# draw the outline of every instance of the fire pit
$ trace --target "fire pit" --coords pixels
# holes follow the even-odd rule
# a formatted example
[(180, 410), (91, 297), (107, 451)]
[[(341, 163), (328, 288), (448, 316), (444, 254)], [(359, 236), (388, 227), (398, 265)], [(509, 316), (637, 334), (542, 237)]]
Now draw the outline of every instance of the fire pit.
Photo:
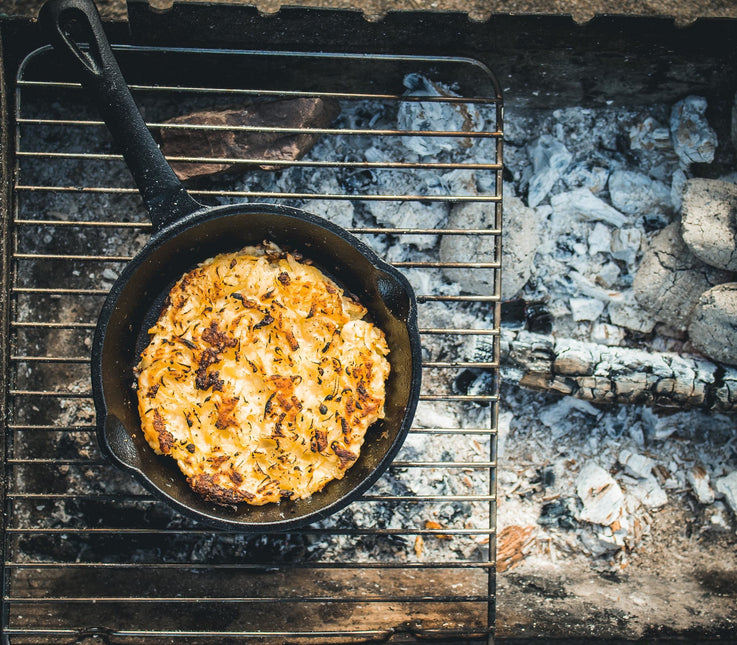
[[(48, 51), (26, 56), (33, 28), (11, 22), (3, 31), (9, 85), (18, 71), (17, 102), (10, 113), (18, 172), (6, 221), (9, 273), (6, 470), (4, 543), (5, 629), (13, 643), (219, 641), (321, 642), (467, 640), (510, 637), (623, 638), (734, 634), (734, 516), (716, 482), (734, 470), (732, 368), (698, 355), (685, 340), (660, 327), (638, 332), (620, 324), (612, 293), (627, 294), (646, 245), (679, 211), (641, 220), (635, 215), (588, 223), (561, 217), (563, 194), (577, 190), (613, 160), (626, 172), (644, 169), (632, 133), (652, 134), (648, 143), (668, 149), (670, 112), (687, 96), (702, 97), (719, 143), (714, 162), (689, 168), (690, 176), (716, 179), (735, 169), (729, 129), (737, 66), (729, 46), (737, 32), (733, 21), (706, 21), (681, 29), (667, 20), (600, 18), (582, 27), (563, 17), (495, 16), (481, 23), (456, 13), (393, 14), (369, 24), (358, 13), (287, 9), (267, 18), (239, 7), (180, 5), (163, 14), (133, 0), (129, 5), (130, 31), (111, 25), (123, 67), (148, 122), (158, 134), (175, 115), (256, 99), (329, 96), (339, 100), (340, 114), (330, 126), (317, 129), (314, 149), (297, 162), (189, 181), (194, 194), (207, 203), (265, 200), (305, 207), (346, 226), (407, 274), (420, 296), (425, 388), (415, 426), (391, 470), (367, 495), (332, 519), (290, 534), (252, 535), (211, 531), (164, 508), (97, 454), (88, 377), (89, 344), (99, 305), (121, 267), (145, 242), (150, 232), (135, 189), (93, 110)], [(533, 271), (522, 273), (522, 262), (505, 263), (505, 285), (522, 280), (500, 318), (499, 246), (502, 191), (506, 235), (534, 209), (543, 221)], [(571, 154), (570, 164), (545, 195), (530, 193), (530, 181), (556, 147), (555, 139)], [(657, 380), (687, 377), (696, 386), (659, 399), (625, 385), (645, 371)], [(502, 170), (500, 90), (485, 67), (470, 60), (435, 56), (465, 52), (494, 69), (505, 97), (505, 162)], [(650, 149), (646, 168), (661, 180), (677, 167), (670, 149), (662, 160)], [(609, 253), (602, 287), (591, 267)], [(204, 20), (214, 32), (192, 32), (191, 25)], [(606, 229), (628, 229), (612, 245)], [(598, 199), (616, 209), (606, 184)], [(350, 52), (339, 55), (313, 54), (316, 49)], [(214, 162), (203, 155), (181, 163)]]

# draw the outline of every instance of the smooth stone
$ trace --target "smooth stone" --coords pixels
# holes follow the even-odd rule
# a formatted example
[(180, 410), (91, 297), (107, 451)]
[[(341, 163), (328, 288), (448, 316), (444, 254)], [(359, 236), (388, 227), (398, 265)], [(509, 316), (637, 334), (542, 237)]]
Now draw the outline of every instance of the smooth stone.
[(653, 216), (655, 214), (664, 214), (672, 211), (672, 202), (670, 194), (670, 187), (660, 181), (653, 179), (646, 174), (633, 171), (619, 169), (613, 172), (609, 178), (608, 185), (612, 205), (620, 211), (629, 215)]

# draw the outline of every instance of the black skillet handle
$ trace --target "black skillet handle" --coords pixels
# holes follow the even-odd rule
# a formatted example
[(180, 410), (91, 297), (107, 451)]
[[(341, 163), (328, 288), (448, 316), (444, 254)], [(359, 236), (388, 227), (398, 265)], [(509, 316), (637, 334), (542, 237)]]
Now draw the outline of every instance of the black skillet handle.
[[(150, 218), (156, 230), (202, 208), (188, 193), (167, 162), (141, 116), (110, 47), (98, 12), (92, 0), (50, 0), (40, 10), (38, 21), (54, 48), (65, 55), (78, 72), (82, 84), (91, 95), (123, 156), (132, 174), (149, 212)], [(82, 50), (77, 41), (89, 42), (89, 50)]]

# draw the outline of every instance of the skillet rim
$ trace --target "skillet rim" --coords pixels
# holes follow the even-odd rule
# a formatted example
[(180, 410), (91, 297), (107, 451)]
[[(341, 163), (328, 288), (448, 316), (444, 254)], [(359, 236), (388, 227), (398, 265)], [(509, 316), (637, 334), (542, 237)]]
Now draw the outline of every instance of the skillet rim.
[[(378, 256), (374, 250), (347, 230), (326, 219), (299, 208), (277, 204), (246, 202), (215, 206), (204, 206), (155, 231), (140, 251), (126, 264), (110, 290), (100, 311), (93, 338), (91, 357), (91, 374), (93, 398), (96, 412), (96, 433), (98, 444), (115, 465), (127, 472), (131, 472), (140, 483), (157, 497), (185, 515), (221, 529), (269, 532), (295, 528), (321, 520), (348, 505), (375, 483), (391, 463), (403, 444), (411, 426), (419, 400), (422, 374), (421, 357), (421, 344), (417, 320), (417, 302), (415, 292), (405, 275)], [(220, 516), (221, 508), (212, 504), (213, 513), (200, 511), (175, 498), (158, 486), (139, 468), (122, 460), (111, 447), (107, 427), (108, 419), (117, 418), (109, 412), (105, 393), (103, 371), (105, 338), (119, 298), (137, 269), (163, 245), (187, 230), (215, 219), (251, 213), (260, 213), (286, 216), (326, 230), (350, 245), (378, 270), (388, 274), (399, 283), (408, 301), (406, 320), (402, 321), (407, 331), (411, 356), (410, 387), (399, 427), (387, 450), (363, 479), (336, 500), (316, 510), (274, 521), (258, 522)]]

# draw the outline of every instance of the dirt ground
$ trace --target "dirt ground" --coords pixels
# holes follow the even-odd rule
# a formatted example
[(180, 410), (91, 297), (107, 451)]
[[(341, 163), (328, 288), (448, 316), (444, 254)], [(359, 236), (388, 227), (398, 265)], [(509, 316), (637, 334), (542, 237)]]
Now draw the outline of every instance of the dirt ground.
[[(293, 6), (349, 9), (363, 12), (369, 19), (376, 20), (390, 11), (449, 11), (466, 12), (472, 20), (486, 20), (491, 14), (535, 14), (570, 15), (578, 22), (585, 22), (598, 15), (670, 16), (680, 25), (686, 25), (699, 18), (737, 18), (737, 3), (727, 0), (691, 0), (687, 2), (676, 3), (666, 0), (580, 0), (573, 2), (563, 2), (559, 0), (286, 0), (253, 0), (249, 2), (236, 0), (226, 0), (222, 3), (256, 5), (263, 13), (274, 13), (282, 6)], [(39, 7), (43, 4), (42, 0), (0, 0), (0, 15), (36, 17)], [(126, 20), (126, 0), (97, 0), (97, 4), (104, 19), (117, 21)], [(174, 0), (150, 0), (150, 4), (157, 9), (164, 9), (171, 6)]]
[[(497, 576), (497, 633), (500, 638), (518, 638), (526, 635), (546, 638), (647, 639), (688, 638), (734, 642), (737, 637), (737, 569), (733, 568), (737, 540), (734, 535), (716, 539), (700, 536), (692, 531), (690, 512), (670, 507), (655, 515), (652, 529), (653, 539), (637, 556), (630, 566), (619, 572), (605, 571), (594, 572), (586, 558), (567, 558), (557, 564), (544, 554), (534, 555), (523, 561), (521, 565)], [(667, 541), (658, 539), (658, 535), (667, 537)]]

